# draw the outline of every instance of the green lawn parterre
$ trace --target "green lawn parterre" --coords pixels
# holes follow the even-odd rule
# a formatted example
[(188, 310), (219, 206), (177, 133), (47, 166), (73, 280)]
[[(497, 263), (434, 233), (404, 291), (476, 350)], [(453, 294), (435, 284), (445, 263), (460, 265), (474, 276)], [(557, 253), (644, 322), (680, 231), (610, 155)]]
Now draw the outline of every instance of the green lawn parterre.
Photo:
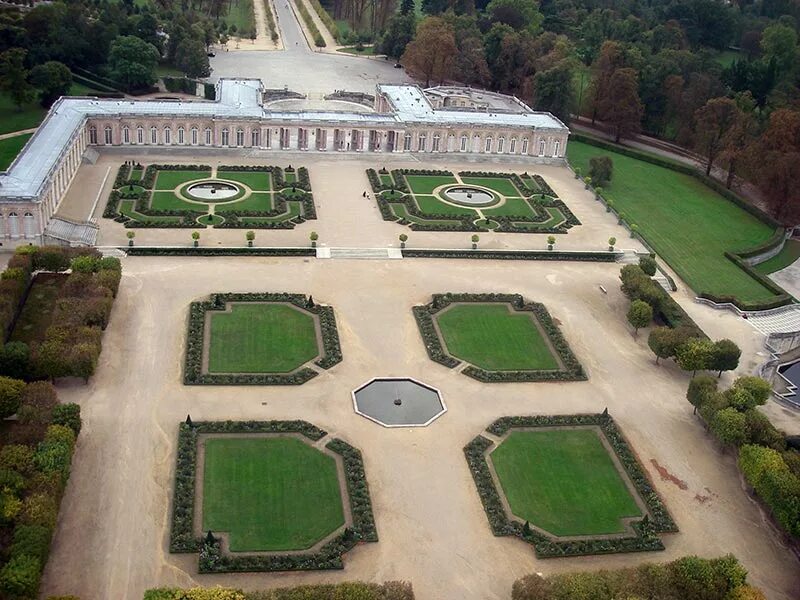
[(641, 235), (696, 293), (708, 292), (718, 296), (732, 295), (747, 303), (773, 298), (773, 293), (724, 256), (725, 251), (742, 251), (767, 241), (773, 233), (772, 228), (688, 175), (578, 141), (569, 141), (568, 156), (571, 163), (586, 173), (589, 167), (589, 158), (606, 154), (614, 160), (614, 173), (612, 182), (604, 187), (603, 195), (614, 202), (615, 209), (626, 215), (629, 222), (637, 224)]
[(594, 428), (512, 431), (490, 455), (504, 494), (515, 516), (558, 536), (582, 536), (620, 533), (624, 531), (623, 518), (641, 516), (642, 512), (635, 501)]
[(208, 373), (286, 373), (294, 370), (321, 354), (317, 341), (315, 324), (312, 316), (288, 304), (248, 303), (230, 303), (231, 312), (210, 312), (210, 342), (208, 350)]
[(0, 171), (6, 170), (14, 160), (24, 146), (33, 134), (25, 134), (16, 136), (0, 140)]
[(533, 320), (533, 313), (512, 311), (508, 303), (489, 304), (465, 303), (454, 305), (435, 316), (449, 354), (488, 371), (556, 370), (560, 366)]
[(281, 551), (306, 549), (344, 525), (344, 514), (335, 460), (298, 439), (280, 436), (256, 438), (206, 439), (205, 444), (202, 503), (202, 530), (229, 533), (230, 551)]
[(791, 265), (800, 258), (800, 241), (789, 239), (785, 244), (781, 251), (775, 256), (764, 262), (759, 264), (754, 267), (758, 272), (767, 275), (783, 269)]

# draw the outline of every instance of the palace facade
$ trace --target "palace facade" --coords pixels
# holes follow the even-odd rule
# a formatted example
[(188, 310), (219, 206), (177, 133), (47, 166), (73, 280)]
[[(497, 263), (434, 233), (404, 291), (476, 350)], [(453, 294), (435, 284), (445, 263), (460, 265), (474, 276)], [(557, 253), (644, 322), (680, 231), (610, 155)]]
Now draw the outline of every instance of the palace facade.
[[(563, 162), (570, 130), (551, 114), (534, 111), (514, 97), (461, 87), (438, 87), (425, 90), (413, 85), (377, 85), (373, 111), (282, 110), (264, 101), (265, 90), (260, 79), (221, 79), (217, 84), (217, 101), (144, 100), (81, 98), (62, 98), (53, 105), (44, 121), (6, 172), (0, 173), (0, 244), (13, 247), (20, 244), (64, 241), (64, 236), (47, 230), (83, 159), (90, 158), (87, 149), (109, 147), (129, 147), (133, 155), (137, 148), (198, 147), (234, 152), (243, 150), (363, 153), (449, 153), (523, 157), (533, 163)], [(58, 223), (62, 230), (70, 224)], [(94, 226), (89, 222), (75, 225)]]

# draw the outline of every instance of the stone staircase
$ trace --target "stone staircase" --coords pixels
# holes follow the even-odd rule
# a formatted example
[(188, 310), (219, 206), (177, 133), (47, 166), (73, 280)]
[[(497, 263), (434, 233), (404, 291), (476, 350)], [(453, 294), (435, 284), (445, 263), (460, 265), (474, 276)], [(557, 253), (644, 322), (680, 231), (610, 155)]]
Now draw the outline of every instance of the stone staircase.
[(380, 260), (393, 259), (402, 259), (402, 252), (396, 248), (318, 248), (317, 253), (317, 258), (344, 259), (376, 259)]
[(800, 305), (795, 304), (785, 306), (765, 311), (746, 313), (747, 318), (750, 324), (754, 326), (758, 331), (768, 335), (774, 333), (790, 333), (800, 331)]

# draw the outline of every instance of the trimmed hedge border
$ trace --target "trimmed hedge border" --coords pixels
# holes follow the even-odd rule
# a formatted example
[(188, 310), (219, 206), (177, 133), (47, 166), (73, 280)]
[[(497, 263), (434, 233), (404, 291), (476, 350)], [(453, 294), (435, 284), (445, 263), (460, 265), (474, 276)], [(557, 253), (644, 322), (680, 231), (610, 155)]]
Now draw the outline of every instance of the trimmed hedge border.
[(447, 293), (433, 295), (431, 303), (420, 306), (414, 306), (412, 310), (425, 346), (430, 359), (452, 369), (463, 362), (446, 353), (443, 343), (434, 326), (433, 319), (436, 314), (450, 305), (458, 303), (499, 303), (508, 304), (519, 312), (525, 311), (532, 312), (543, 329), (565, 368), (557, 370), (505, 371), (489, 371), (469, 364), (461, 373), (486, 383), (552, 381), (586, 381), (587, 377), (581, 365), (543, 304), (532, 302), (525, 302), (520, 294), (475, 294)]
[(226, 309), (228, 303), (261, 302), (273, 302), (288, 303), (316, 315), (319, 319), (323, 344), (323, 356), (313, 363), (324, 369), (328, 369), (342, 361), (341, 349), (333, 307), (316, 304), (309, 306), (305, 295), (288, 293), (221, 293), (211, 294), (208, 301), (192, 302), (190, 306), (183, 384), (188, 385), (301, 385), (319, 374), (316, 370), (304, 366), (292, 374), (257, 374), (214, 374), (201, 372), (204, 346), (205, 315), (209, 311), (221, 311)]
[(513, 428), (527, 428), (565, 426), (599, 426), (651, 514), (632, 525), (636, 535), (628, 537), (564, 541), (557, 541), (532, 529), (525, 534), (523, 523), (508, 518), (503, 507), (499, 492), (492, 478), (484, 453), (495, 444), (480, 434), (464, 447), (464, 452), (494, 536), (516, 536), (533, 545), (537, 558), (550, 558), (572, 556), (664, 550), (664, 546), (657, 533), (677, 532), (678, 528), (621, 432), (607, 413), (570, 415), (502, 417), (491, 424), (485, 431), (500, 437)]
[(253, 256), (309, 257), (316, 257), (316, 250), (312, 248), (258, 247), (230, 247), (226, 248), (214, 247), (190, 247), (182, 246), (170, 247), (122, 246), (117, 248), (129, 256), (202, 256), (206, 257), (223, 256), (238, 256), (242, 255)]
[(449, 249), (410, 249), (406, 248), (402, 250), (403, 258), (434, 258), (457, 259), (481, 259), (504, 260), (551, 260), (589, 262), (616, 262), (618, 257), (617, 252), (599, 251), (572, 252), (564, 251), (539, 251), (535, 250), (527, 251)]
[(237, 556), (222, 554), (218, 540), (210, 541), (205, 537), (196, 537), (194, 531), (195, 484), (196, 476), (198, 435), (216, 433), (244, 434), (255, 433), (300, 433), (314, 442), (326, 437), (327, 432), (305, 421), (205, 421), (181, 424), (179, 430), (172, 521), (170, 536), (170, 553), (199, 553), (199, 573), (292, 571), (303, 570), (343, 569), (342, 555), (361, 542), (377, 542), (378, 538), (361, 451), (336, 437), (326, 444), (326, 448), (342, 456), (353, 524), (315, 553)]
[[(463, 215), (428, 213), (421, 213), (412, 197), (405, 175), (436, 176), (455, 176), (451, 171), (420, 169), (398, 169), (390, 172), (395, 185), (382, 183), (379, 176), (390, 174), (386, 169), (381, 169), (380, 174), (373, 169), (367, 169), (367, 175), (383, 219), (405, 225), (414, 231), (450, 231), (481, 232), (492, 231), (509, 233), (552, 234), (565, 234), (571, 227), (582, 224), (563, 201), (554, 197), (536, 201), (534, 196), (556, 195), (540, 176), (541, 182), (543, 192), (532, 191), (516, 173), (505, 173), (474, 171), (459, 172), (460, 177), (490, 177), (510, 180), (518, 190), (521, 196), (526, 198), (531, 209), (536, 215), (535, 219), (522, 215), (516, 216), (502, 215), (488, 216), (489, 219), (497, 222), (500, 226), (493, 230), (475, 225), (476, 215)], [(563, 214), (565, 221), (557, 227), (527, 228), (519, 227), (514, 223), (528, 223), (533, 224), (545, 222), (551, 218), (544, 208), (556, 208)], [(417, 223), (398, 216), (391, 208), (392, 203), (403, 204), (408, 214), (422, 220), (437, 221), (448, 221), (451, 223)], [(405, 195), (392, 201), (384, 198), (381, 193), (392, 189)]]
[[(578, 141), (694, 177), (700, 182), (775, 230), (770, 239), (757, 246), (737, 252), (725, 251), (725, 257), (733, 262), (748, 275), (776, 296), (768, 300), (757, 302), (746, 302), (733, 295), (718, 295), (701, 291), (697, 293), (698, 297), (720, 304), (730, 303), (743, 311), (761, 311), (791, 304), (794, 300), (785, 290), (768, 277), (753, 269), (744, 259), (759, 255), (770, 250), (783, 243), (785, 228), (775, 219), (760, 209), (747, 202), (713, 178), (709, 177), (690, 166), (678, 163), (580, 133), (572, 133), (571, 137)], [(636, 235), (649, 246), (638, 232)]]

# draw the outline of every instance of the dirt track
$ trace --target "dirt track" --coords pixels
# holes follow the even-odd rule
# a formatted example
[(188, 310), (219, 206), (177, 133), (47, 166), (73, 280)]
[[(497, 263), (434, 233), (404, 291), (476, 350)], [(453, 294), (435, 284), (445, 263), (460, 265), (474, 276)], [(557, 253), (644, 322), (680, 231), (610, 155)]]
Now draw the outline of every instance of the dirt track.
[[(732, 552), (745, 564), (752, 580), (774, 600), (800, 597), (800, 570), (743, 490), (732, 457), (720, 453), (693, 415), (684, 395), (688, 378), (671, 365), (654, 366), (644, 332), (634, 339), (624, 321), (626, 303), (618, 289), (618, 264), (419, 260), (381, 261), (239, 258), (125, 258), (124, 277), (97, 373), (88, 385), (61, 386), (61, 399), (82, 404), (84, 424), (43, 585), (43, 594), (76, 594), (84, 600), (140, 599), (145, 588), (163, 585), (232, 585), (248, 589), (322, 581), (407, 579), (413, 582), (419, 600), (508, 598), (513, 580), (523, 574), (632, 565), (647, 560), (666, 560), (690, 553), (711, 556)], [(166, 552), (177, 425), (190, 412), (193, 419), (304, 418), (363, 449), (381, 542), (359, 547), (347, 557), (344, 572), (197, 576), (195, 555), (175, 556)], [(514, 538), (493, 538), (460, 449), (498, 415), (600, 411), (608, 406), (659, 489), (682, 531), (667, 537), (665, 553), (536, 561), (530, 547)], [(312, 293), (316, 301), (335, 306), (345, 362), (300, 387), (187, 387), (180, 384), (188, 302), (216, 291), (285, 291)], [(431, 293), (445, 291), (516, 292), (546, 304), (590, 376), (588, 383), (484, 385), (428, 360), (409, 308), (428, 301)], [(373, 376), (409, 375), (440, 388), (450, 411), (426, 429), (386, 430), (353, 413), (350, 390)], [(731, 337), (746, 349), (741, 372), (750, 372), (758, 359), (760, 337), (744, 320), (686, 302), (687, 291), (677, 295), (712, 337)]]

